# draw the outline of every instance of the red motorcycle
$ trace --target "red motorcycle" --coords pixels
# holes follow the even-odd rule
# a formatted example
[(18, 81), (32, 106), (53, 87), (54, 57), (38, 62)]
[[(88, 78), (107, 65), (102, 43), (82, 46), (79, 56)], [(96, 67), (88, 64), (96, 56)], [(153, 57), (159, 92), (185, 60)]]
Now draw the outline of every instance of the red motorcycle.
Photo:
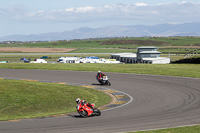
[(77, 111), (80, 115), (81, 116), (85, 118), (91, 116), (100, 116), (101, 114), (100, 110), (99, 110), (96, 108), (94, 108), (95, 105), (94, 104), (90, 104), (93, 106), (94, 109), (93, 109), (87, 105), (85, 101), (81, 101), (77, 106)]

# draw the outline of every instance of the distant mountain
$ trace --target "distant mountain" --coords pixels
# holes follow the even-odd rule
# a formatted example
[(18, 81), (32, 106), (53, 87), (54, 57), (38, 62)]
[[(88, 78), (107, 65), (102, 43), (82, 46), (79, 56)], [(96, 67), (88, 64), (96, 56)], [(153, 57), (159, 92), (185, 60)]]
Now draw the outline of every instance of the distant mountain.
[(40, 34), (26, 35), (13, 35), (2, 37), (0, 37), (0, 41), (43, 41), (62, 40), (83, 39), (89, 38), (93, 38), (114, 37), (134, 37), (155, 36), (200, 36), (200, 23), (186, 23), (184, 24), (161, 24), (150, 26), (141, 25), (127, 26), (109, 26), (97, 28), (92, 28), (84, 27), (76, 29), (70, 31), (60, 32), (56, 32)]

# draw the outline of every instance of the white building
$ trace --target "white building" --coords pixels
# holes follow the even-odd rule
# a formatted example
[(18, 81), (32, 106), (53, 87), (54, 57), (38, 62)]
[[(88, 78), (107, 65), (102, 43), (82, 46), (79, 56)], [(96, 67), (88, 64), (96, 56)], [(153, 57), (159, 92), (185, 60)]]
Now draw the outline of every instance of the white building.
[(143, 63), (158, 64), (169, 64), (170, 62), (170, 58), (164, 57), (160, 57), (161, 53), (162, 52), (157, 51), (158, 48), (156, 47), (150, 46), (148, 47), (138, 47), (137, 50), (138, 50), (137, 53), (137, 62), (139, 63)]
[(137, 55), (134, 53), (119, 53), (117, 54), (112, 54), (110, 58), (112, 59), (116, 59), (118, 61), (126, 63), (136, 63), (137, 59)]
[(170, 58), (164, 57), (159, 57), (155, 58), (143, 58), (142, 62), (143, 61), (142, 63), (157, 64), (169, 64), (170, 62)]
[(138, 49), (137, 54), (131, 53), (124, 53), (112, 54), (110, 58), (113, 59), (115, 59), (121, 62), (126, 63), (143, 63), (160, 64), (169, 64), (170, 62), (170, 58), (164, 57), (160, 57), (161, 52), (157, 51), (157, 47), (148, 46), (150, 47), (148, 47), (139, 47), (138, 46), (137, 51)]

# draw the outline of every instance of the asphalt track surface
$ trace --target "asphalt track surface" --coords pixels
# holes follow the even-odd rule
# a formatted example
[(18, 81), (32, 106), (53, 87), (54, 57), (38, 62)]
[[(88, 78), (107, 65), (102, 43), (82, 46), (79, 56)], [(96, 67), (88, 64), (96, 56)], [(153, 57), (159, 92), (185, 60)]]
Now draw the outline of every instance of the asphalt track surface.
[[(0, 133), (71, 133), (77, 133), (81, 132), (84, 133), (89, 132), (102, 133), (121, 132), (165, 128), (200, 124), (200, 79), (163, 76), (145, 75), (125, 74), (113, 73), (105, 73), (110, 77), (110, 81), (113, 85), (107, 88), (119, 90), (128, 94), (134, 99), (129, 104), (112, 110), (102, 111), (102, 115), (98, 117), (83, 118), (71, 116), (53, 118), (35, 119), (31, 119), (14, 122), (0, 122)], [(39, 70), (28, 70), (0, 69), (0, 77), (9, 78), (41, 80), (64, 82), (78, 83), (91, 85), (98, 84), (95, 78), (96, 72), (85, 72), (63, 71)]]

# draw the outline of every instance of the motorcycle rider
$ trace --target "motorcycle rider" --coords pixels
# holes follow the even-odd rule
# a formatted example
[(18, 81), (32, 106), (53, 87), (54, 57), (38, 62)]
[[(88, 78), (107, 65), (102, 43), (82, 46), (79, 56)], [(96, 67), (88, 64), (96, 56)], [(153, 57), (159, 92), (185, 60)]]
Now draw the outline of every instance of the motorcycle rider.
[(88, 103), (84, 100), (79, 99), (81, 98), (77, 98), (76, 101), (77, 104), (84, 103), (82, 104), (86, 104), (86, 106), (88, 106), (92, 109), (94, 110), (93, 106), (89, 103)]
[(103, 80), (103, 76), (107, 76), (105, 74), (100, 71), (98, 71), (97, 74), (97, 79), (101, 82)]

